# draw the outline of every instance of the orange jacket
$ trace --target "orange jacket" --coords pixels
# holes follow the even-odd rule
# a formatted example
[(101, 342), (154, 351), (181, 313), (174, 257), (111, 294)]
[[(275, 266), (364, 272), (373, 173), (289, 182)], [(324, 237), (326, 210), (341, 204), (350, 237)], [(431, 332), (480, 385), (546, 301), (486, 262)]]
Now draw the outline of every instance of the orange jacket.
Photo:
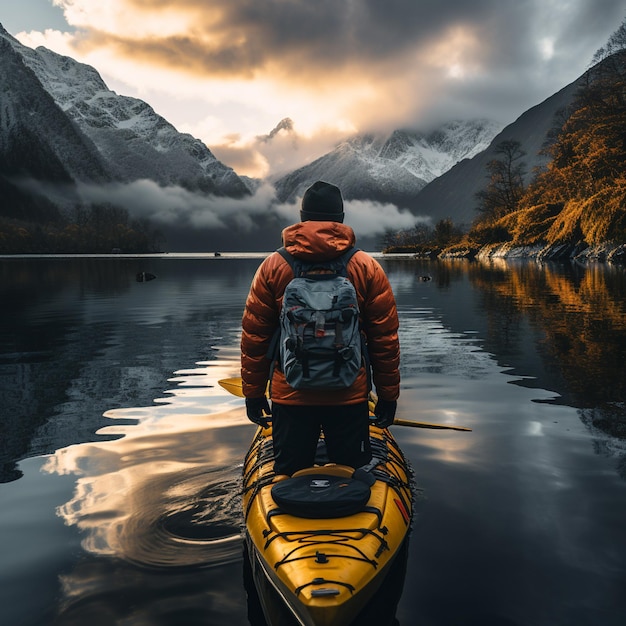
[[(387, 277), (379, 263), (365, 252), (359, 251), (351, 257), (347, 267), (348, 277), (354, 285), (358, 296), (362, 329), (366, 336), (374, 385), (380, 398), (395, 401), (399, 395), (399, 361), (398, 320), (395, 299)], [(280, 254), (275, 252), (264, 260), (254, 276), (246, 303), (242, 321), (241, 356), (241, 372), (244, 396), (259, 397), (264, 394), (272, 363), (267, 357), (269, 344), (278, 326), (283, 294), (286, 286), (293, 276), (290, 266)], [(353, 246), (356, 240), (353, 230), (348, 226), (338, 222), (305, 221), (287, 227), (282, 234), (284, 247), (293, 255), (306, 261), (317, 261), (335, 258)], [(272, 398), (279, 403), (295, 405), (334, 405), (358, 403), (367, 399), (367, 378), (364, 368), (351, 388), (321, 392), (314, 390), (296, 390), (289, 386), (279, 368), (275, 368), (271, 388)]]

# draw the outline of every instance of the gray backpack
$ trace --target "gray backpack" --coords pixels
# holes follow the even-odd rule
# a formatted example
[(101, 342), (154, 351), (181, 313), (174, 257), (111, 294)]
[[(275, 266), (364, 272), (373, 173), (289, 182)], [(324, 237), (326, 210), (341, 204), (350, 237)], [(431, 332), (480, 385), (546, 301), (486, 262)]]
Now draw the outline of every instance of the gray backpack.
[(280, 326), (277, 335), (278, 345), (275, 349), (276, 358), (288, 384), (295, 389), (340, 389), (349, 387), (354, 383), (365, 360), (363, 340), (359, 325), (359, 311), (356, 290), (347, 276), (347, 263), (357, 249), (353, 248), (336, 259), (315, 263), (305, 262), (292, 256), (283, 247), (277, 251), (285, 258), (292, 268), (294, 276), (285, 289), (280, 317)]

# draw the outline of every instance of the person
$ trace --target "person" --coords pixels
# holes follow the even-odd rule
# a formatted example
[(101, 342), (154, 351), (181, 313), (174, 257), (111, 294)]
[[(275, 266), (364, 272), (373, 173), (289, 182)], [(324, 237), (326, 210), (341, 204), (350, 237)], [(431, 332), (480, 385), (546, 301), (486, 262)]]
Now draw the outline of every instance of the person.
[[(291, 266), (278, 251), (268, 256), (259, 267), (252, 281), (242, 318), (241, 363), (242, 390), (245, 397), (247, 416), (252, 422), (267, 428), (271, 421), (276, 474), (290, 474), (314, 464), (319, 437), (323, 431), (329, 461), (356, 468), (366, 465), (371, 459), (368, 400), (370, 379), (374, 385), (378, 399), (374, 410), (376, 425), (385, 428), (392, 424), (395, 416), (400, 385), (398, 319), (394, 295), (384, 270), (376, 260), (365, 252), (357, 250), (347, 263), (347, 276), (357, 291), (361, 329), (365, 336), (371, 371), (371, 378), (364, 364), (351, 387), (343, 389), (294, 389), (288, 384), (280, 367), (273, 366), (267, 352), (278, 326), (283, 293), (293, 277)], [(356, 238), (353, 229), (344, 223), (343, 199), (339, 187), (317, 180), (303, 195), (300, 214), (301, 221), (284, 229), (282, 235), (284, 247), (291, 255), (305, 262), (326, 261), (337, 258), (355, 246)], [(271, 409), (266, 396), (267, 383), (271, 375)]]

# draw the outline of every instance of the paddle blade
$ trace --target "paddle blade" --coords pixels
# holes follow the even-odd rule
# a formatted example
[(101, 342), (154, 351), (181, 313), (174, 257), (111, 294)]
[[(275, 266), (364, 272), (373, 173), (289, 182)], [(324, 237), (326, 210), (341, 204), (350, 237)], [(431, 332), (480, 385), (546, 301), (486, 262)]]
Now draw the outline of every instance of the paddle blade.
[(232, 394), (239, 397), (244, 397), (242, 386), (242, 382), (240, 376), (235, 378), (231, 378), (218, 380), (218, 384), (227, 391)]
[[(239, 377), (232, 377), (234, 378), (222, 379), (218, 380), (218, 384), (223, 388), (233, 395), (240, 397), (245, 397), (243, 393), (242, 383), (242, 379)], [(269, 388), (269, 382), (268, 385)], [(267, 395), (267, 389), (266, 392)]]
[(432, 429), (443, 429), (467, 432), (471, 432), (473, 430), (471, 428), (460, 426), (455, 426), (422, 422), (417, 422), (401, 419), (396, 418), (394, 421), (394, 425), (397, 425), (410, 427)]

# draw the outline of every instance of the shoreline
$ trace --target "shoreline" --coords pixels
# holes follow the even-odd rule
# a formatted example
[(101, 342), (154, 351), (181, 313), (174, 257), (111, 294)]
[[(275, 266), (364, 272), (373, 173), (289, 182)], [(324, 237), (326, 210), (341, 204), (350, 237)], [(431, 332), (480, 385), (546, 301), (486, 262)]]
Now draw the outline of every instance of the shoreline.
[(479, 248), (463, 247), (459, 246), (441, 250), (434, 250), (421, 253), (404, 250), (396, 252), (391, 251), (383, 253), (385, 257), (404, 258), (418, 258), (435, 260), (458, 259), (489, 261), (494, 259), (515, 260), (556, 261), (572, 261), (584, 263), (593, 262), (626, 265), (626, 244), (605, 243), (594, 246), (589, 246), (585, 244), (555, 244), (549, 245), (543, 244), (523, 245), (506, 242), (486, 245)]

